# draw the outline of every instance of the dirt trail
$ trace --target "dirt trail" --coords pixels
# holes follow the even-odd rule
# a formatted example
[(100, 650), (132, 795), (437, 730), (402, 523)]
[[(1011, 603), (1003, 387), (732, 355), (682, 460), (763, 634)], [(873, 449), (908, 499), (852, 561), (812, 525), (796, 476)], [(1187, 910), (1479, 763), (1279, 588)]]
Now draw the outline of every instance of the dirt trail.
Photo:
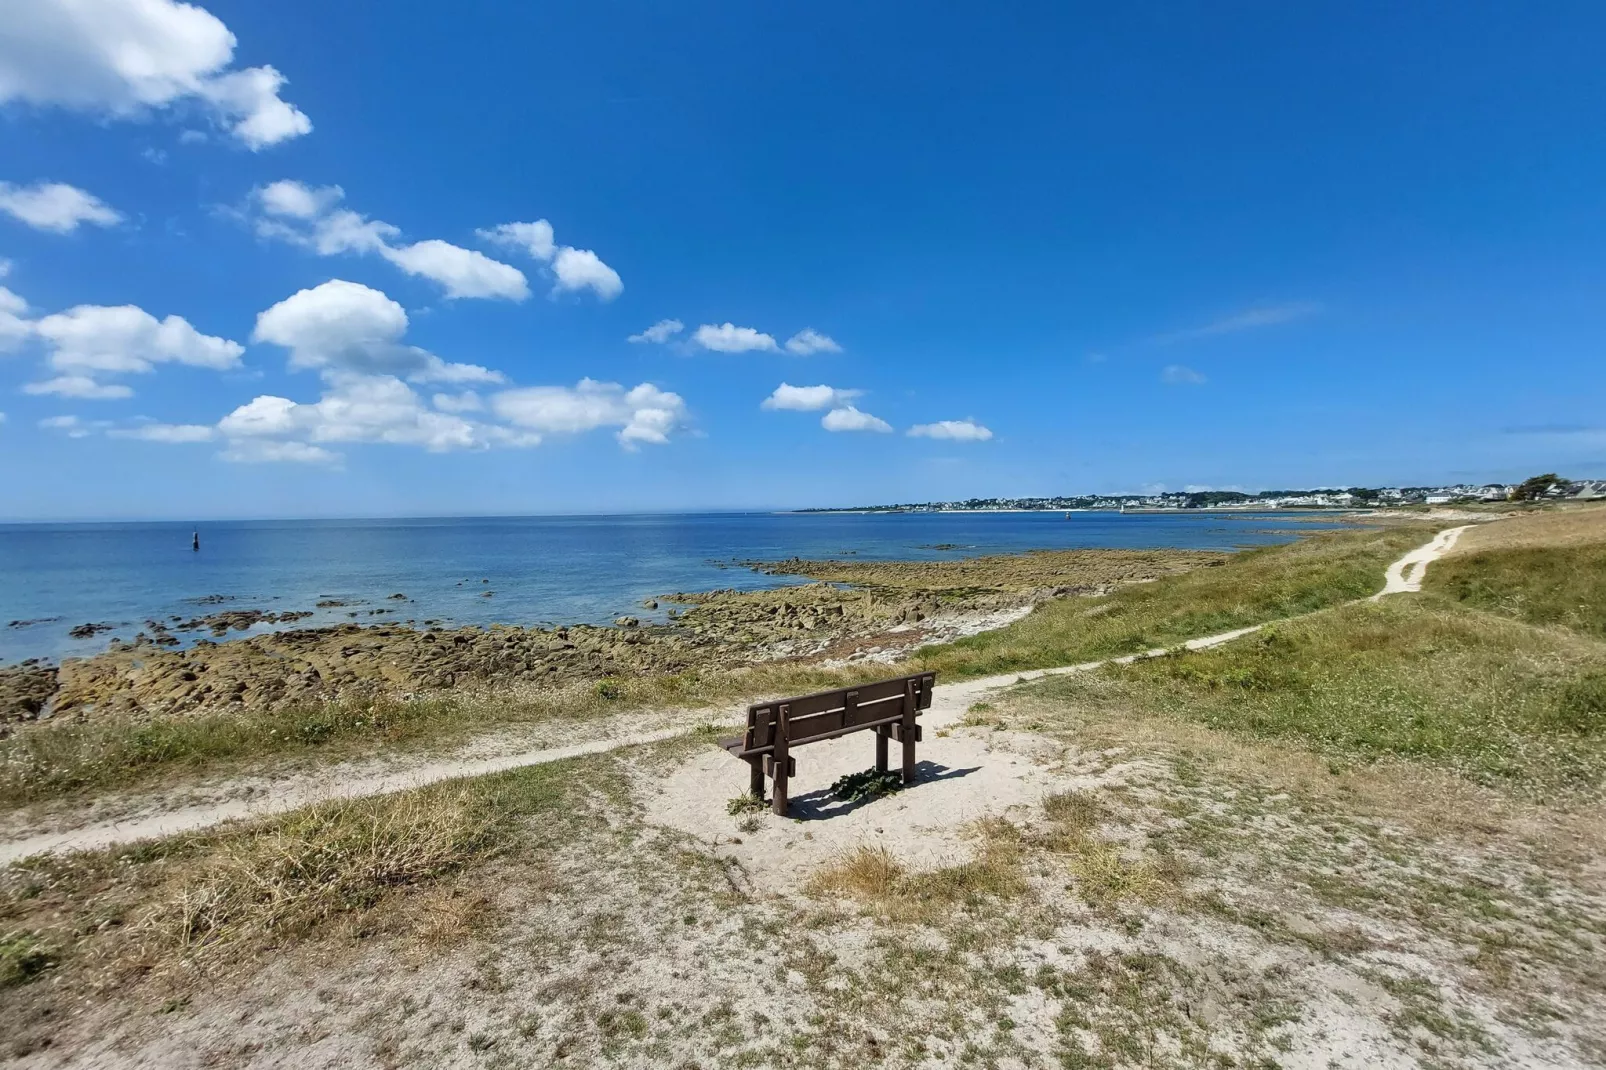
[(1389, 594), (1419, 592), (1428, 565), (1451, 550), (1462, 533), (1472, 525), (1464, 525), (1440, 531), (1429, 543), (1410, 552), (1389, 566), (1386, 572), (1384, 589), (1372, 597), (1371, 601), (1377, 601)]
[[(16, 838), (0, 844), (0, 866), (36, 854), (89, 850), (199, 830), (228, 821), (272, 817), (329, 798), (356, 798), (392, 793), (446, 780), (480, 776), (516, 768), (666, 740), (706, 723), (733, 723), (743, 715), (743, 705), (711, 710), (663, 711), (633, 715), (660, 725), (654, 731), (611, 736), (487, 757), (449, 759), (402, 766), (385, 772), (341, 776), (351, 770), (320, 770), (318, 775), (288, 779), (249, 799), (230, 798), (122, 820), (96, 822), (71, 829)], [(933, 721), (956, 721), (970, 705), (999, 688), (1044, 677), (1089, 672), (1109, 663), (1123, 664), (1167, 654), (1168, 648), (1157, 648), (1139, 653), (1060, 667), (1001, 674), (936, 686), (930, 715)], [(1465, 527), (1440, 532), (1432, 541), (1389, 565), (1385, 589), (1371, 600), (1402, 591), (1418, 591), (1428, 563), (1445, 553)], [(1264, 623), (1190, 640), (1181, 645), (1190, 650), (1209, 649), (1262, 630)], [(227, 795), (226, 785), (215, 791)]]

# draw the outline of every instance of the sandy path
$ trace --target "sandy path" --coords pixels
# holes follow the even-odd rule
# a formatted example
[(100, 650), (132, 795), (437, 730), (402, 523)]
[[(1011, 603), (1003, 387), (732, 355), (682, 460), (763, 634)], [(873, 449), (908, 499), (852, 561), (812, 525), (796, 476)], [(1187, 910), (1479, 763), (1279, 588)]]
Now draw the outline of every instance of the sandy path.
[[(735, 723), (744, 715), (742, 705), (723, 709), (643, 714), (662, 726), (650, 732), (620, 735), (481, 758), (457, 758), (413, 765), (392, 771), (340, 777), (338, 771), (325, 771), (323, 776), (294, 778), (247, 799), (226, 799), (128, 819), (93, 823), (72, 829), (17, 838), (0, 844), (0, 866), (35, 854), (88, 850), (198, 830), (229, 821), (263, 818), (333, 798), (357, 798), (393, 793), (446, 780), (471, 777), (667, 740), (706, 723)], [(1168, 653), (1165, 647), (1140, 653), (1061, 667), (995, 675), (936, 686), (930, 713), (933, 723), (951, 723), (986, 694), (1022, 681), (1092, 671), (1108, 663), (1123, 664)], [(1389, 566), (1385, 589), (1371, 600), (1393, 593), (1419, 590), (1427, 565), (1448, 550), (1465, 527), (1446, 530)], [(1186, 641), (1182, 646), (1192, 651), (1212, 648), (1256, 632), (1266, 625), (1255, 625)]]
[(1389, 566), (1385, 574), (1385, 588), (1370, 599), (1376, 602), (1386, 595), (1400, 593), (1419, 592), (1428, 566), (1432, 562), (1447, 553), (1455, 544), (1457, 540), (1471, 525), (1464, 525), (1440, 531), (1429, 543), (1410, 552)]

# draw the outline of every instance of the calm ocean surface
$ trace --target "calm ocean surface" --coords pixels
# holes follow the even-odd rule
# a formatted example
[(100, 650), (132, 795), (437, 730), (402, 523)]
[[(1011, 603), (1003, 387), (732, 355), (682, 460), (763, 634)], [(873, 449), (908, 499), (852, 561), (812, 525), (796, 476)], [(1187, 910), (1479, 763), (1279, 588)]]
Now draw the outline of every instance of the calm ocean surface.
[[(662, 619), (638, 606), (643, 599), (674, 591), (777, 586), (794, 581), (721, 566), (737, 559), (777, 560), (787, 558), (942, 559), (1027, 549), (1100, 547), (1226, 549), (1288, 541), (1299, 533), (1333, 525), (1264, 515), (1125, 515), (1045, 512), (973, 514), (712, 514), (460, 519), (221, 522), (202, 526), (200, 552), (191, 552), (189, 524), (161, 523), (0, 525), (0, 663), (96, 652), (114, 635), (129, 641), (148, 618), (197, 617), (221, 609), (312, 610), (318, 600), (335, 599), (361, 604), (317, 611), (296, 626), (359, 621), (436, 620), (446, 624), (606, 623), (622, 614)], [(93, 640), (72, 640), (67, 629), (86, 622), (112, 623), (114, 630)], [(209, 596), (228, 597), (221, 606), (196, 604)], [(394, 613), (370, 617), (368, 609), (394, 609)], [(205, 633), (174, 633), (187, 642)], [(406, 594), (408, 602), (387, 600), (394, 593)]]

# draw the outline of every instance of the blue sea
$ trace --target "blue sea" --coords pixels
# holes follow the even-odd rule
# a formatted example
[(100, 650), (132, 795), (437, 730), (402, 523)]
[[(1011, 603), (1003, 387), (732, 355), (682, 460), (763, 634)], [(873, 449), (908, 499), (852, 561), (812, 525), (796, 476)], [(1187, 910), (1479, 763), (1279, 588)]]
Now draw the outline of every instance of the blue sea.
[[(804, 581), (760, 575), (732, 562), (791, 558), (940, 559), (1033, 549), (1094, 547), (1228, 549), (1282, 542), (1330, 524), (1270, 514), (1133, 514), (1036, 512), (1030, 513), (799, 514), (763, 513), (493, 518), (219, 522), (200, 526), (200, 551), (191, 551), (191, 524), (137, 523), (0, 525), (0, 663), (95, 653), (114, 636), (130, 641), (148, 619), (191, 618), (226, 609), (312, 610), (321, 599), (351, 604), (319, 610), (294, 626), (432, 620), (448, 625), (606, 623), (623, 614), (661, 620), (668, 606), (654, 613), (641, 609), (642, 600), (670, 592), (728, 588), (751, 589)], [(71, 626), (107, 622), (113, 630), (86, 641), (68, 637)], [(186, 643), (206, 633), (175, 632)]]

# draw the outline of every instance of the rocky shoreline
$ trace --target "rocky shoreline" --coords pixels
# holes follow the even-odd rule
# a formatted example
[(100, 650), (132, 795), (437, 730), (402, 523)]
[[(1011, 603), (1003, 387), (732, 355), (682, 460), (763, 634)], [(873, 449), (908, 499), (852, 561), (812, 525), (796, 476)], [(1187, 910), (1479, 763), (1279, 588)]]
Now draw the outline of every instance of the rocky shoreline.
[(49, 724), (107, 715), (141, 718), (257, 709), (367, 697), (450, 692), (463, 687), (552, 686), (630, 675), (731, 668), (777, 658), (842, 661), (868, 655), (891, 661), (908, 648), (1014, 618), (1046, 599), (1103, 593), (1115, 586), (1222, 562), (1226, 554), (1194, 551), (1079, 550), (1038, 552), (935, 562), (801, 561), (742, 563), (767, 574), (808, 577), (816, 582), (756, 591), (723, 590), (666, 594), (661, 600), (675, 604), (668, 624), (644, 624), (629, 616), (613, 626), (446, 628), (429, 621), (417, 628), (393, 622), (290, 629), (223, 641), (201, 640), (181, 650), (172, 630), (206, 630), (218, 638), (261, 622), (293, 622), (309, 614), (233, 608), (187, 621), (150, 622), (132, 643), (115, 642), (106, 653), (49, 664), (37, 660), (0, 668), (0, 734), (46, 729)]

